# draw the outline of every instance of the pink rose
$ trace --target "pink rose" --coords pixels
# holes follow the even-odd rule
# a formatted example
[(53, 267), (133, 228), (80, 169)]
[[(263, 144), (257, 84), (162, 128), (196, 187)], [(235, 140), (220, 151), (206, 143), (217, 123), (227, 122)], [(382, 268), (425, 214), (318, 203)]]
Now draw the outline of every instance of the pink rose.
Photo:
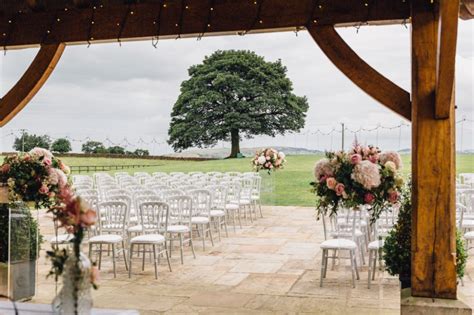
[(272, 163), (271, 165), (270, 163), (269, 168), (272, 169), (273, 167)]
[(357, 164), (362, 161), (362, 156), (359, 154), (353, 154), (350, 158), (351, 163), (353, 164)]
[(2, 164), (1, 171), (3, 173), (7, 173), (9, 172), (11, 167), (10, 164), (4, 164), (3, 166)]
[(345, 187), (342, 183), (338, 183), (335, 187), (335, 191), (338, 196), (339, 196), (343, 195), (345, 191)]
[(369, 159), (369, 161), (373, 163), (377, 163), (379, 158), (378, 154), (373, 154), (375, 155), (370, 155), (368, 159)]
[(266, 156), (266, 160), (270, 160), (272, 158), (270, 156)]
[(364, 202), (367, 204), (372, 204), (374, 202), (375, 198), (375, 196), (371, 193), (366, 193), (364, 196)]
[(30, 161), (31, 160), (31, 156), (29, 154), (25, 154), (23, 157), (23, 160), (26, 161)]
[(43, 160), (43, 164), (47, 166), (50, 166), (52, 163), (51, 159), (48, 158), (44, 158)]
[(49, 187), (48, 189), (47, 185), (44, 184), (40, 187), (39, 192), (41, 194), (48, 194), (49, 192)]
[(335, 178), (333, 177), (329, 177), (328, 179), (327, 177), (326, 183), (327, 187), (332, 190), (334, 190), (337, 184), (337, 182)]
[(95, 224), (96, 220), (96, 213), (95, 211), (91, 209), (87, 209), (84, 213), (81, 213), (80, 217), (81, 225), (84, 225), (82, 226), (87, 227)]
[(389, 191), (389, 196), (388, 198), (389, 202), (394, 203), (396, 203), (398, 201), (399, 197), (399, 195), (397, 191), (393, 190), (391, 191)]

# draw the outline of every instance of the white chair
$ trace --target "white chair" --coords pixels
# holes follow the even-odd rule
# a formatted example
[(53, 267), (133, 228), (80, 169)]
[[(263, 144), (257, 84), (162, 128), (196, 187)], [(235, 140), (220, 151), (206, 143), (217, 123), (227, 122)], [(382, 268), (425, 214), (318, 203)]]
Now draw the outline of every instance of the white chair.
[(241, 185), (240, 194), (240, 199), (238, 203), (240, 208), (243, 212), (244, 217), (247, 223), (247, 212), (251, 222), (253, 222), (252, 213), (257, 211), (253, 208), (253, 204), (251, 198), (252, 198), (253, 182), (253, 178), (245, 177), (239, 178), (241, 177), (237, 177), (233, 180)]
[(112, 256), (114, 279), (116, 276), (116, 260), (117, 254), (116, 250), (119, 245), (121, 245), (119, 252), (122, 251), (126, 269), (128, 270), (127, 261), (125, 251), (126, 250), (125, 243), (125, 234), (127, 226), (128, 208), (127, 203), (120, 201), (111, 201), (107, 202), (99, 203), (100, 227), (100, 234), (92, 237), (89, 240), (89, 256), (92, 256), (93, 247), (94, 245), (99, 246), (99, 261), (98, 266), (101, 270), (102, 254), (102, 245), (112, 246)]
[(260, 175), (258, 174), (257, 174), (252, 176), (253, 184), (251, 194), (252, 207), (253, 205), (255, 213), (256, 216), (256, 211), (257, 205), (260, 213), (260, 217), (263, 218), (263, 216), (261, 204), (261, 183), (262, 179)]
[(214, 246), (214, 243), (212, 234), (210, 214), (211, 208), (211, 193), (209, 190), (201, 189), (189, 191), (189, 195), (192, 197), (193, 210), (191, 214), (192, 217), (191, 220), (192, 225), (196, 226), (198, 232), (202, 238), (203, 250), (205, 250), (205, 239), (208, 234), (211, 241), (212, 246)]
[(227, 238), (228, 236), (227, 222), (226, 215), (227, 193), (227, 188), (222, 185), (210, 185), (206, 187), (212, 193), (211, 209), (210, 213), (211, 223), (217, 224), (217, 228), (219, 240), (221, 240), (221, 231), (223, 225)]
[(239, 223), (240, 228), (242, 228), (242, 225), (240, 211), (240, 195), (241, 187), (240, 183), (233, 181), (222, 181), (220, 184), (226, 186), (227, 190), (227, 203), (225, 209), (228, 216), (231, 217), (233, 226), (234, 232), (236, 232), (236, 223), (235, 218), (236, 212)]
[(159, 263), (159, 258), (164, 252), (166, 255), (167, 261), (170, 272), (172, 271), (169, 255), (167, 248), (166, 236), (169, 217), (169, 207), (167, 203), (161, 202), (145, 202), (140, 204), (139, 209), (139, 216), (143, 227), (144, 235), (133, 237), (130, 241), (129, 276), (131, 279), (133, 254), (134, 246), (143, 246), (143, 250), (142, 271), (144, 268), (146, 255), (146, 247), (151, 247), (151, 251), (153, 255), (154, 265), (155, 279), (158, 279), (158, 273), (157, 266)]
[[(356, 222), (357, 220), (356, 215), (357, 215), (356, 211), (353, 211), (352, 228), (351, 227), (352, 232), (351, 239), (341, 238), (327, 239), (327, 231), (325, 217), (322, 217), (325, 240), (320, 246), (322, 250), (321, 274), (320, 279), (320, 287), (324, 286), (323, 285), (323, 278), (325, 278), (327, 273), (327, 269), (329, 254), (329, 250), (332, 250), (334, 253), (332, 257), (334, 264), (335, 258), (343, 258), (341, 257), (336, 257), (336, 252), (346, 251), (349, 252), (351, 265), (352, 281), (353, 287), (355, 287), (355, 274), (359, 280), (359, 274), (357, 266), (356, 255), (357, 245), (355, 241)], [(335, 226), (337, 227), (337, 223)]]
[[(184, 242), (188, 242), (192, 250), (192, 253), (195, 259), (196, 257), (193, 244), (192, 229), (191, 221), (193, 210), (192, 198), (189, 196), (175, 196), (168, 197), (167, 202), (170, 208), (169, 222), (167, 230), (170, 244), (169, 249), (169, 253), (171, 258), (174, 237), (179, 237), (180, 247), (181, 263), (184, 264), (183, 247)], [(189, 237), (186, 239), (186, 235)]]

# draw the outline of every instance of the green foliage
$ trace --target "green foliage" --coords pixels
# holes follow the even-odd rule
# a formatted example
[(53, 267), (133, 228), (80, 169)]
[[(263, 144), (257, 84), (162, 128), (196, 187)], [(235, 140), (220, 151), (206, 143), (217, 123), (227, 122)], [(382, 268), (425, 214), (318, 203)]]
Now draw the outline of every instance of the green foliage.
[(59, 138), (53, 142), (51, 146), (51, 150), (56, 153), (67, 153), (71, 151), (72, 149), (71, 144), (69, 140), (64, 138)]
[(87, 153), (85, 154), (90, 154), (107, 153), (107, 149), (105, 147), (101, 142), (95, 141), (88, 141), (82, 145), (82, 152)]
[[(202, 64), (194, 65), (188, 70), (190, 78), (181, 84), (181, 93), (172, 110), (168, 142), (176, 152), (191, 147), (208, 147), (216, 145), (219, 140), (229, 141), (232, 137), (233, 148), (238, 148), (238, 142), (242, 137), (251, 138), (255, 135), (264, 135), (273, 136), (290, 131), (299, 132), (304, 126), (308, 103), (306, 97), (299, 97), (292, 93), (293, 89), (292, 83), (286, 76), (287, 69), (282, 64), (280, 60), (273, 62), (267, 62), (252, 51), (217, 51), (210, 56), (206, 57)], [(240, 152), (233, 152), (235, 156)]]
[(457, 274), (460, 278), (464, 277), (466, 264), (467, 262), (468, 254), (465, 246), (465, 242), (462, 238), (462, 234), (458, 231), (457, 230), (456, 241), (456, 270)]
[[(29, 260), (33, 261), (37, 259), (41, 244), (43, 241), (43, 237), (40, 233), (38, 223), (33, 217), (29, 209), (22, 203), (11, 203), (10, 205), (6, 204), (0, 204), (0, 262), (6, 263), (8, 261), (9, 251), (10, 249), (10, 258), (12, 262), (23, 261)], [(9, 225), (9, 207), (14, 217)], [(10, 244), (8, 244), (9, 236), (9, 226), (11, 226), (10, 240)]]
[(114, 146), (107, 148), (107, 153), (114, 154), (121, 154), (121, 155), (125, 154), (125, 149), (123, 147), (117, 146)]
[(14, 150), (22, 152), (27, 152), (36, 147), (44, 148), (45, 149), (50, 149), (51, 141), (48, 135), (41, 135), (41, 136), (24, 132), (20, 137), (16, 137), (14, 141), (13, 148)]
[(411, 185), (408, 183), (402, 192), (402, 204), (399, 211), (398, 220), (393, 229), (389, 233), (385, 240), (383, 250), (383, 257), (385, 261), (387, 271), (391, 275), (399, 275), (402, 277), (409, 277), (411, 274), (411, 215), (412, 211), (411, 196)]
[(136, 149), (133, 153), (134, 155), (139, 156), (149, 156), (150, 154), (148, 150), (144, 149)]
[[(401, 277), (411, 277), (411, 222), (412, 208), (411, 199), (411, 182), (404, 189), (402, 197), (402, 205), (399, 212), (398, 221), (385, 240), (383, 248), (383, 256), (386, 265), (386, 269), (390, 275), (398, 275)], [(456, 232), (456, 271), (458, 277), (464, 277), (467, 255), (460, 231)]]

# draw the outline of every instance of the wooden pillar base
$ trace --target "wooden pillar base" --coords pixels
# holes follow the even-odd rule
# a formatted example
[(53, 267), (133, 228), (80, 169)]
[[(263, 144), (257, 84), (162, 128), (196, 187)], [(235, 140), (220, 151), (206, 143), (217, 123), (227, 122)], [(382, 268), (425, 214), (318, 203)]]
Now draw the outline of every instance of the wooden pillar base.
[(411, 288), (403, 289), (401, 295), (401, 306), (400, 315), (420, 315), (424, 314), (435, 315), (472, 315), (472, 308), (463, 302), (462, 296), (458, 296), (458, 300), (442, 299), (436, 299), (411, 296)]

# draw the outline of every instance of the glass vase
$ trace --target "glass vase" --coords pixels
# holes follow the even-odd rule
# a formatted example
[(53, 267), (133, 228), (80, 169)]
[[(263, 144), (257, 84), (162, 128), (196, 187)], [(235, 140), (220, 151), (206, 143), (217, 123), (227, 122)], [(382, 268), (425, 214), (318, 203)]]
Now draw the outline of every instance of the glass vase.
[[(0, 196), (0, 294), (14, 301), (23, 301), (31, 299), (35, 295), (36, 289), (37, 263), (39, 239), (38, 219), (38, 210), (30, 211), (24, 202), (8, 202), (8, 198), (5, 200), (4, 196)], [(0, 190), (5, 190), (2, 186)]]
[(92, 287), (91, 280), (91, 271), (92, 265), (88, 257), (81, 252), (79, 264), (80, 275), (77, 274), (76, 263), (76, 257), (73, 255), (69, 256), (66, 261), (63, 276), (63, 285), (59, 293), (53, 302), (53, 309), (55, 314), (62, 315), (87, 315), (91, 314), (92, 306), (93, 305), (91, 291)]

